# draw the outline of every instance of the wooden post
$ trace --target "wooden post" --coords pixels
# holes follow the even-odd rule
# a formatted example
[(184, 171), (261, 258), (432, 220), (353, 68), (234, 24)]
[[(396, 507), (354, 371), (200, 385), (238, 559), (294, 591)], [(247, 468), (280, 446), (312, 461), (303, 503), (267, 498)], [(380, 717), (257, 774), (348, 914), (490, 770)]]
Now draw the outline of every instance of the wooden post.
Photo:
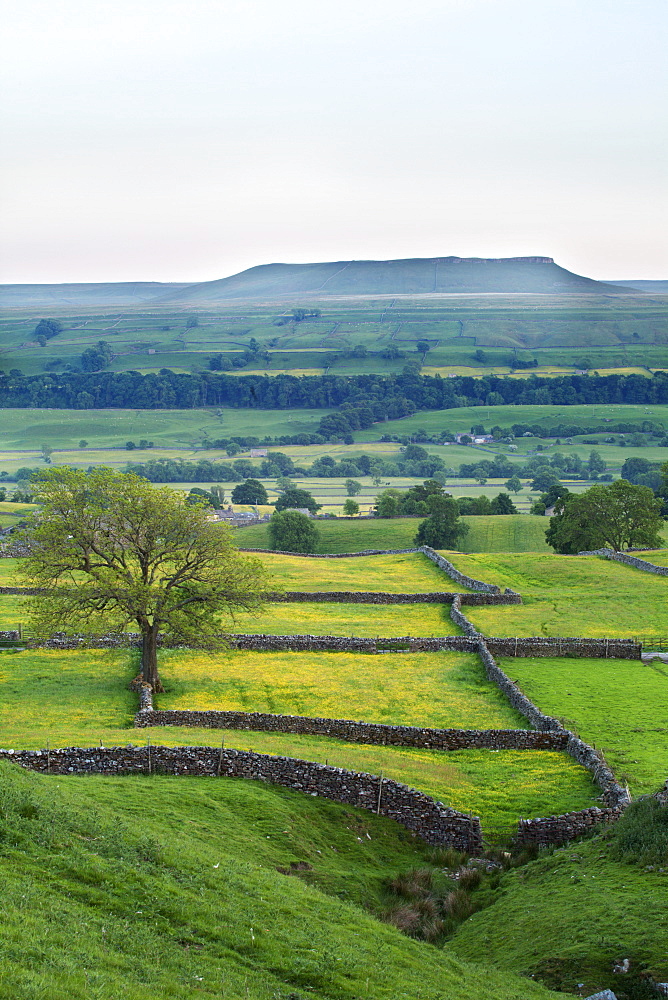
[(379, 815), (380, 813), (381, 801), (382, 793), (383, 773), (381, 770), (379, 778), (379, 786), (377, 803), (376, 814)]
[(217, 772), (217, 776), (220, 777), (221, 773), (223, 756), (224, 748), (224, 737), (222, 737), (221, 742), (221, 746), (219, 754), (219, 759)]

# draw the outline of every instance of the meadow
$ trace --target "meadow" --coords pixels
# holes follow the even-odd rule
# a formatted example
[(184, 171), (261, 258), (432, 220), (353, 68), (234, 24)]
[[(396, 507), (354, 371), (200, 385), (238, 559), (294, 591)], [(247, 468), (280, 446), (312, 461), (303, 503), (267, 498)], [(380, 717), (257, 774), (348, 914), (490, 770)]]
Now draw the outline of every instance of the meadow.
[(546, 714), (555, 715), (585, 740), (600, 749), (620, 782), (628, 782), (633, 795), (653, 793), (661, 786), (668, 771), (668, 752), (665, 704), (668, 693), (668, 667), (659, 661), (650, 662), (614, 660), (503, 658), (498, 662), (520, 685), (522, 689)]
[[(467, 1000), (476, 993), (492, 1000), (531, 1000), (554, 995), (537, 984), (429, 949), (374, 918), (383, 906), (384, 884), (398, 872), (429, 863), (429, 853), (387, 819), (256, 782), (164, 778), (79, 776), (47, 778), (2, 763), (0, 870), (3, 886), (3, 934), (0, 943), (0, 995), (5, 1000), (78, 1000), (84, 996), (104, 1000), (194, 1000), (201, 997), (277, 1000), (306, 996), (319, 1000), (392, 1000), (402, 994), (418, 1000), (440, 1000), (445, 989), (450, 1000)], [(298, 877), (287, 877), (292, 865), (302, 866)]]
[(166, 690), (156, 701), (162, 709), (218, 709), (333, 718), (345, 718), (390, 724), (461, 728), (526, 728), (526, 721), (510, 707), (495, 685), (487, 680), (477, 655), (458, 653), (420, 653), (366, 654), (327, 652), (276, 652), (228, 651), (219, 653), (167, 650), (161, 654), (161, 671)]
[[(421, 553), (408, 554), (361, 556), (349, 560), (343, 559), (322, 560), (279, 554), (262, 553), (259, 557), (266, 568), (284, 589), (290, 591), (373, 591), (397, 593), (447, 592), (464, 592), (468, 589), (456, 583)], [(236, 533), (235, 541), (245, 538), (245, 534)]]
[[(240, 613), (233, 619), (229, 617), (222, 620), (222, 630), (235, 633), (262, 633), (282, 635), (319, 635), (376, 637), (460, 635), (460, 631), (449, 618), (449, 605), (433, 604), (367, 605), (363, 604), (309, 603), (300, 604), (267, 604), (264, 611), (258, 614)], [(21, 604), (26, 599), (0, 594), (0, 628), (10, 629), (29, 624), (29, 603)], [(85, 631), (85, 620), (80, 627)]]
[(668, 635), (668, 578), (645, 573), (619, 563), (596, 557), (530, 553), (496, 553), (467, 555), (443, 552), (462, 572), (478, 577), (484, 573), (486, 579), (520, 592), (523, 600), (522, 606), (491, 606), (466, 608), (467, 617), (486, 635), (516, 636), (664, 637)]
[[(254, 337), (269, 357), (250, 362), (241, 372), (274, 373), (285, 369), (297, 374), (312, 370), (344, 375), (370, 372), (399, 373), (408, 360), (416, 360), (445, 375), (461, 369), (510, 371), (526, 378), (534, 372), (515, 366), (536, 359), (539, 368), (548, 372), (556, 370), (654, 368), (668, 365), (665, 337), (665, 296), (570, 295), (560, 296), (476, 296), (355, 298), (345, 297), (315, 301), (309, 296), (308, 307), (319, 306), (322, 314), (295, 323), (284, 303), (230, 302), (174, 305), (153, 303), (110, 308), (91, 304), (76, 308), (56, 304), (5, 311), (0, 327), (0, 346), (4, 349), (7, 366), (31, 374), (78, 365), (82, 351), (102, 339), (109, 343), (115, 355), (109, 368), (113, 371), (206, 370), (212, 353), (220, 353), (231, 363)], [(35, 324), (45, 312), (63, 323), (64, 330), (41, 347), (31, 339)], [(398, 358), (383, 358), (381, 352), (390, 345), (402, 351)], [(366, 347), (367, 356), (352, 356), (352, 347)], [(429, 343), (429, 352), (417, 349), (420, 340)], [(477, 352), (485, 349), (482, 362)]]
[[(167, 727), (140, 731), (132, 728), (137, 696), (126, 688), (136, 669), (136, 656), (126, 652), (91, 650), (67, 652), (35, 650), (21, 653), (0, 653), (0, 728), (3, 746), (28, 749), (68, 746), (108, 746), (151, 743), (172, 746), (203, 745), (225, 747), (301, 758), (389, 777), (415, 787), (455, 808), (480, 815), (485, 835), (495, 842), (508, 840), (519, 817), (587, 807), (598, 793), (588, 774), (565, 754), (540, 751), (498, 751), (473, 750), (444, 752), (353, 744), (323, 737), (258, 732)], [(449, 689), (440, 694), (441, 717), (488, 718), (512, 722), (517, 718), (482, 678), (474, 663), (463, 657), (443, 676), (454, 676)], [(294, 698), (282, 685), (281, 657), (264, 666), (265, 654), (234, 654), (253, 671), (268, 679), (264, 685), (242, 673), (237, 686), (237, 704), (249, 707), (257, 696), (257, 710), (273, 705), (318, 706), (314, 673)], [(224, 687), (233, 691), (220, 674), (211, 680), (211, 663), (195, 654), (164, 651), (161, 655), (167, 682), (188, 707), (221, 707), (217, 693)], [(392, 664), (406, 662), (400, 653), (378, 657), (395, 699), (390, 709), (376, 708), (387, 717), (411, 717), (424, 706), (417, 707), (405, 681), (391, 678)], [(330, 667), (330, 679), (321, 678), (331, 706), (349, 716), (354, 695), (345, 700), (346, 683), (350, 693), (356, 677), (342, 666), (338, 689)], [(369, 677), (366, 693), (360, 695), (370, 707), (385, 705), (383, 693)], [(435, 690), (435, 663), (424, 667), (423, 701)], [(181, 664), (187, 668), (182, 681), (170, 672)], [(421, 672), (422, 653), (412, 659), (413, 670)], [(465, 709), (467, 685), (472, 694), (470, 707)], [(169, 693), (158, 704), (173, 707)], [(31, 692), (30, 703), (24, 698), (27, 687)], [(324, 653), (314, 660), (322, 665)], [(300, 670), (290, 667), (297, 679)], [(424, 712), (435, 712), (425, 704)], [(204, 684), (209, 693), (203, 697)]]

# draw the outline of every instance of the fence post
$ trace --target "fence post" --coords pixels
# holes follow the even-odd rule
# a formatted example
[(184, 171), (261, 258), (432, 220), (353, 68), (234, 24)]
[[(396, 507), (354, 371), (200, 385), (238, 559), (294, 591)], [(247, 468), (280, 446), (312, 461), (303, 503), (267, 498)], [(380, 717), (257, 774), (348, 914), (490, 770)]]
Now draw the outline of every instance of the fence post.
[(383, 773), (381, 770), (379, 777), (379, 786), (377, 802), (376, 814), (379, 815), (380, 813), (381, 802), (382, 790), (383, 777)]

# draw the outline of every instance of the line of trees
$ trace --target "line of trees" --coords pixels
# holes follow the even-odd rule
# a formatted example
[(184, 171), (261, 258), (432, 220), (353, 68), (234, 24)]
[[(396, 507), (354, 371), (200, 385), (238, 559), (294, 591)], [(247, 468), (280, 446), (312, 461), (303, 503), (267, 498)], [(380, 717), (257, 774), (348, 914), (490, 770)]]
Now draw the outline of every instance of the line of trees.
[[(136, 408), (193, 408), (212, 406), (267, 409), (332, 408), (350, 404), (350, 410), (371, 411), (375, 420), (398, 417), (420, 410), (447, 409), (465, 406), (516, 404), (532, 405), (543, 404), (569, 405), (615, 403), (659, 405), (668, 403), (668, 373), (656, 372), (651, 378), (633, 374), (593, 375), (572, 375), (543, 378), (512, 379), (488, 374), (480, 379), (467, 376), (445, 378), (408, 372), (391, 375), (371, 374), (347, 376), (337, 375), (293, 376), (288, 374), (235, 376), (212, 372), (176, 373), (166, 369), (144, 375), (137, 372), (49, 373), (28, 377), (14, 369), (0, 375), (0, 407), (45, 407), (83, 409), (107, 407)], [(349, 412), (343, 414), (349, 428), (342, 423), (336, 433), (350, 433), (356, 416)]]

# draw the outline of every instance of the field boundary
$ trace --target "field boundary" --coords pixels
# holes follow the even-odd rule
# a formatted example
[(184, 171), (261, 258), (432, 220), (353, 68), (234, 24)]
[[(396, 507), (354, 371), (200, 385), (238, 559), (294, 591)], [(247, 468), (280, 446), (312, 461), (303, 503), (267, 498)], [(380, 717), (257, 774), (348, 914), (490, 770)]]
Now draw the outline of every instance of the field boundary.
[(652, 573), (657, 575), (668, 576), (668, 567), (662, 567), (643, 559), (621, 552), (616, 552), (608, 547), (596, 550), (579, 552), (578, 555), (594, 555), (602, 557), (628, 565), (645, 572)]
[(167, 774), (183, 776), (243, 778), (284, 786), (314, 797), (322, 797), (383, 815), (406, 827), (431, 846), (447, 845), (474, 854), (482, 850), (482, 833), (479, 817), (459, 812), (402, 783), (386, 778), (294, 758), (273, 756), (246, 751), (206, 747), (170, 747), (149, 745), (145, 747), (107, 748), (68, 748), (57, 750), (26, 751), (0, 750), (0, 757), (35, 771), (60, 775), (90, 773), (110, 775), (141, 774)]

